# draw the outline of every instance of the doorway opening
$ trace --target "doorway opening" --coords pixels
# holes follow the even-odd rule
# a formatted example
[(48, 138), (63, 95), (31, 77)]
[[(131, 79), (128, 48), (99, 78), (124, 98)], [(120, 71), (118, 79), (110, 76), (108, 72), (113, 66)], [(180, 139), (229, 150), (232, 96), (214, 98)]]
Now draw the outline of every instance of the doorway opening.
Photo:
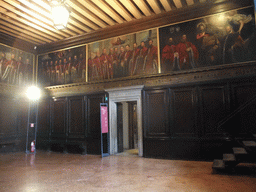
[[(129, 143), (138, 149), (138, 155), (143, 157), (143, 141), (142, 118), (142, 96), (141, 94), (144, 87), (143, 85), (135, 86), (109, 89), (104, 90), (109, 93), (109, 124), (110, 146), (110, 155), (118, 154), (122, 146), (118, 146), (120, 142), (123, 144), (123, 148), (130, 148)], [(129, 109), (129, 105), (136, 108), (136, 116), (134, 112), (134, 115), (137, 117), (133, 119), (137, 124), (136, 134), (134, 134), (134, 143), (129, 142), (129, 131), (128, 127), (129, 123), (128, 120), (129, 112), (128, 114)], [(128, 128), (123, 128), (123, 137), (118, 137), (119, 132), (117, 126), (121, 125), (122, 124)], [(118, 114), (117, 110), (121, 111), (126, 114), (118, 117), (117, 113)], [(124, 141), (124, 131), (126, 131), (126, 136)], [(120, 117), (128, 117), (121, 120)], [(122, 138), (123, 142), (117, 141)], [(133, 140), (132, 135), (130, 140)], [(121, 102), (121, 107), (119, 106)], [(117, 108), (120, 107), (120, 109)]]
[(117, 109), (117, 142), (118, 148), (117, 146), (118, 155), (131, 156), (138, 155), (139, 152), (138, 147), (138, 135), (137, 108), (137, 102), (135, 101), (131, 101), (127, 102), (120, 102), (116, 103)]

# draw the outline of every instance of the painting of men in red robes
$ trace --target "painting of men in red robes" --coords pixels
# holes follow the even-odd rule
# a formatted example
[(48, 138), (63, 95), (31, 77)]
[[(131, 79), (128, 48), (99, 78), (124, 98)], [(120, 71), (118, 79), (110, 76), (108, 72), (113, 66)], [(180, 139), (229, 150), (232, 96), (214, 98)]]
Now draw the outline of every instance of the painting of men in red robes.
[[(86, 54), (86, 46), (84, 45), (79, 47), (58, 51), (51, 53), (43, 54), (38, 56), (38, 72), (39, 76), (38, 81), (41, 85), (46, 86), (58, 85), (69, 84), (78, 82), (83, 81), (85, 81), (87, 77)], [(43, 67), (42, 63), (48, 63), (48, 65), (50, 77), (43, 74), (44, 65)]]
[[(34, 55), (20, 50), (3, 45), (0, 45), (0, 82), (3, 83), (19, 86), (27, 86), (32, 84), (33, 82), (34, 70)], [(46, 63), (44, 63), (45, 68), (47, 71)]]
[(157, 34), (157, 30), (155, 29), (141, 32), (108, 39), (103, 41), (93, 43), (88, 46), (89, 53), (95, 55), (99, 52), (101, 60), (99, 69), (101, 71), (98, 79), (93, 77), (95, 71), (93, 67), (90, 67), (93, 62), (95, 63), (97, 59), (97, 56), (94, 56), (94, 61), (92, 58), (88, 58), (89, 74), (89, 81), (98, 81), (103, 80), (105, 81), (119, 78), (128, 77), (143, 76), (158, 73), (159, 66), (158, 63), (158, 51)]
[(160, 56), (161, 54), (161, 73), (168, 73), (176, 71), (191, 70), (196, 70), (199, 68), (208, 67), (215, 68), (220, 65), (224, 65), (252, 61), (256, 59), (256, 50), (255, 21), (254, 10), (252, 7), (238, 10), (233, 10), (218, 14), (212, 15), (202, 18), (173, 25), (171, 25), (159, 28)]

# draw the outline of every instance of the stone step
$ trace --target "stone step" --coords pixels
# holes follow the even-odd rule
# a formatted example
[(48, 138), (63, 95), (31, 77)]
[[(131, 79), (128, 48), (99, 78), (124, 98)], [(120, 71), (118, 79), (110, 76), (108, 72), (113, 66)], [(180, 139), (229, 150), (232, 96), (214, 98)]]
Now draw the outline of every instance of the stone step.
[(223, 160), (215, 159), (213, 162), (212, 168), (215, 169), (225, 169), (225, 162)]
[(243, 141), (243, 144), (248, 147), (256, 147), (256, 142), (254, 141)]
[(226, 162), (232, 162), (236, 161), (235, 155), (233, 154), (223, 154), (223, 161)]
[(233, 148), (233, 151), (235, 155), (246, 155), (247, 153), (245, 149), (243, 148)]

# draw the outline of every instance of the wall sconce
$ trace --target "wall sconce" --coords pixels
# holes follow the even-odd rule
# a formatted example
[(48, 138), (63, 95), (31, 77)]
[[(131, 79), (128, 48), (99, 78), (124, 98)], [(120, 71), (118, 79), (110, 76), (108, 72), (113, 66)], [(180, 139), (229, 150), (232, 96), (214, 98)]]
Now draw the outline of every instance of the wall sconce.
[(70, 11), (68, 7), (65, 3), (65, 0), (49, 0), (49, 1), (51, 8), (52, 15), (53, 19), (54, 27), (59, 30), (65, 29), (66, 28), (70, 13)]

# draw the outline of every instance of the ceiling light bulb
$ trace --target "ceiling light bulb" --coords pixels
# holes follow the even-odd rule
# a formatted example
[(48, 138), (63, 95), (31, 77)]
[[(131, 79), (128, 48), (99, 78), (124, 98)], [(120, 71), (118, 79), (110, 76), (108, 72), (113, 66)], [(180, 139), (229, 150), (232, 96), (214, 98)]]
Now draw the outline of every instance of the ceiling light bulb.
[(62, 5), (52, 6), (52, 12), (53, 20), (55, 28), (60, 29), (62, 29), (66, 28), (67, 23), (69, 18), (69, 13), (70, 13), (66, 6), (64, 4), (60, 4)]

